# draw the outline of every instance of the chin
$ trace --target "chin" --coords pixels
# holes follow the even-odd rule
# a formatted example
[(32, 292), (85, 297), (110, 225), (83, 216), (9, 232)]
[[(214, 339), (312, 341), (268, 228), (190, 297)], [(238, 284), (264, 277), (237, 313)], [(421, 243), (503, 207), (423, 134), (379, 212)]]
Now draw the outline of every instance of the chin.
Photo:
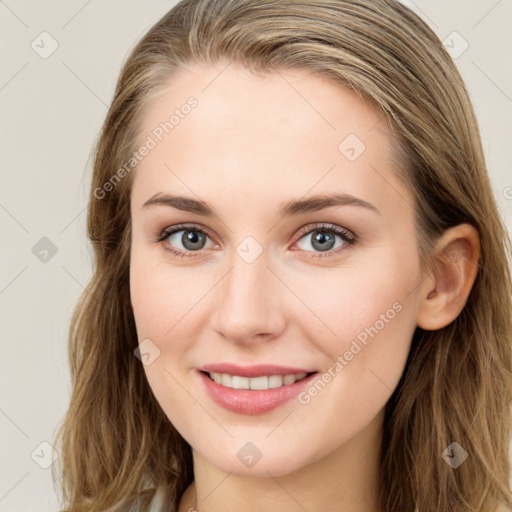
[[(268, 442), (265, 446), (261, 442), (256, 449), (257, 441), (253, 444), (249, 441), (242, 443), (236, 441), (232, 446), (220, 447), (222, 451), (212, 453), (207, 450), (202, 453), (202, 457), (206, 459), (214, 466), (226, 473), (230, 473), (237, 476), (250, 477), (269, 477), (269, 475), (276, 477), (283, 476), (297, 471), (312, 463), (325, 457), (330, 451), (328, 447), (320, 448), (316, 452), (306, 453), (298, 446), (284, 446), (280, 444), (275, 446)], [(308, 451), (313, 450), (314, 446), (308, 445)]]
[(217, 467), (224, 472), (243, 477), (264, 477), (268, 479), (269, 475), (276, 477), (283, 476), (294, 472), (304, 467), (306, 463), (296, 459), (292, 461), (283, 461), (281, 457), (274, 459), (264, 461), (262, 457), (253, 467), (245, 467), (237, 458), (233, 459), (228, 459), (224, 458), (218, 461), (210, 461)]

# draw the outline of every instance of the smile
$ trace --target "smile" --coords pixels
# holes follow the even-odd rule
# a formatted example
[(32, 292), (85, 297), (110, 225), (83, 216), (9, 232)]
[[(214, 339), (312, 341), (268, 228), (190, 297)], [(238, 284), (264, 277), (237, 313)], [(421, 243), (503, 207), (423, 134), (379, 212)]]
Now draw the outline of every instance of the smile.
[[(207, 395), (212, 401), (226, 410), (237, 414), (254, 415), (265, 413), (288, 403), (315, 379), (318, 374), (317, 371), (305, 371), (298, 368), (287, 368), (269, 365), (254, 367), (242, 367), (224, 364), (209, 368), (198, 369), (197, 373)], [(246, 375), (238, 375), (242, 372)]]
[(208, 374), (210, 379), (223, 386), (226, 387), (239, 390), (265, 390), (277, 388), (284, 386), (288, 386), (300, 381), (306, 377), (307, 373), (283, 375), (274, 375), (254, 377), (250, 378), (237, 375), (233, 375), (225, 373), (209, 372)]

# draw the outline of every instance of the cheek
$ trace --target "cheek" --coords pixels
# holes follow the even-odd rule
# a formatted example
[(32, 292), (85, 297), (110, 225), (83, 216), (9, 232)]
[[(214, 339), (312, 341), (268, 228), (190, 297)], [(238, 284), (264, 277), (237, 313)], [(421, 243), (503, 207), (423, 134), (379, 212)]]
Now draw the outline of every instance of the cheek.
[(417, 263), (413, 258), (403, 257), (404, 251), (383, 251), (379, 256), (366, 260), (362, 258), (352, 264), (334, 269), (324, 269), (313, 276), (306, 273), (303, 278), (296, 278), (296, 285), (294, 289), (298, 296), (305, 298), (305, 302), (313, 313), (311, 328), (308, 338), (321, 345), (322, 350), (333, 358), (349, 349), (352, 341), (357, 338), (362, 342), (378, 338), (383, 340), (388, 339), (398, 347), (401, 339), (407, 345), (408, 335), (415, 326), (414, 297), (415, 277), (418, 271)]
[[(321, 318), (323, 325), (321, 331), (311, 329), (307, 336), (328, 359), (318, 380), (299, 398), (311, 415), (329, 423), (333, 416), (340, 418), (352, 417), (351, 424), (343, 434), (337, 432), (333, 426), (332, 437), (345, 436), (352, 427), (355, 432), (369, 422), (385, 404), (396, 387), (404, 369), (416, 323), (414, 284), (418, 271), (417, 261), (413, 257), (403, 256), (414, 252), (389, 250), (370, 260), (360, 260), (355, 264), (315, 278), (315, 287), (304, 280), (301, 293), (308, 297), (308, 304)], [(327, 408), (328, 403), (337, 404), (336, 413)]]
[(143, 364), (146, 377), (156, 399), (174, 426), (181, 432), (188, 432), (189, 428), (187, 419), (190, 415), (198, 417), (203, 413), (187, 392), (187, 382), (183, 377), (181, 365), (183, 355), (194, 336), (194, 323), (190, 322), (193, 312), (191, 308), (198, 300), (197, 291), (193, 293), (194, 286), (180, 269), (171, 270), (169, 266), (157, 262), (151, 263), (151, 254), (135, 251), (132, 254), (130, 270), (130, 291), (139, 343), (146, 343), (146, 349), (151, 355), (150, 363)]
[(152, 253), (134, 250), (132, 254), (130, 269), (130, 291), (134, 314), (139, 339), (149, 338), (161, 341), (165, 339), (181, 339), (176, 335), (180, 330), (181, 326), (186, 324), (187, 315), (193, 306), (200, 298), (198, 285), (196, 277), (191, 272), (178, 268), (173, 268), (161, 259), (157, 261)]
[[(329, 326), (330, 330), (324, 329), (325, 335), (319, 336), (309, 332), (309, 337), (328, 357), (327, 364), (318, 380), (299, 398), (314, 417), (320, 418), (327, 423), (335, 417), (352, 419), (347, 429), (355, 432), (369, 422), (386, 403), (398, 383), (403, 371), (416, 325), (416, 313), (414, 289), (418, 268), (418, 262), (405, 250), (390, 250), (381, 252), (378, 258), (359, 262), (315, 282), (317, 286), (310, 288), (310, 297), (325, 324)], [(347, 433), (337, 433), (334, 425), (331, 433), (334, 439)], [(337, 404), (335, 413), (330, 411), (327, 404)], [(321, 288), (329, 293), (320, 293)]]

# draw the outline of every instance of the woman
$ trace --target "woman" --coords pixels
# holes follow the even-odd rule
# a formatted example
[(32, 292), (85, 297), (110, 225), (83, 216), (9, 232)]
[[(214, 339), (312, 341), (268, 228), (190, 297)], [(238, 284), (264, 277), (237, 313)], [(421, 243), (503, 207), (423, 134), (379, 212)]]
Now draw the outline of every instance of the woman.
[(69, 410), (59, 433), (65, 511), (87, 511), (344, 510), (372, 512), (496, 511), (511, 508), (508, 451), (512, 391), (510, 243), (496, 207), (485, 164), (477, 122), (460, 74), (434, 32), (410, 10), (393, 0), (183, 0), (150, 29), (125, 61), (97, 146), (88, 215), (88, 233), (95, 249), (95, 272), (71, 322), (70, 353), (73, 388)]

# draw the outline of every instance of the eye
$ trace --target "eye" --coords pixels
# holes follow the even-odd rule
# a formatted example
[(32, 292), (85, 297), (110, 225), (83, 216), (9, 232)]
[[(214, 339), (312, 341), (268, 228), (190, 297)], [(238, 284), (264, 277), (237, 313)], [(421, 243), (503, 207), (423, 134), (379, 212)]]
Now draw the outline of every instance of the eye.
[[(319, 254), (310, 257), (329, 257), (340, 252), (331, 249), (355, 245), (357, 237), (347, 230), (337, 226), (329, 224), (322, 224), (310, 229), (304, 228), (299, 231), (299, 242), (303, 239), (310, 241), (305, 244), (306, 247), (310, 245), (314, 251), (309, 250), (303, 246), (299, 248), (305, 252), (318, 252), (327, 254)], [(166, 229), (154, 241), (158, 243), (164, 243), (165, 249), (177, 256), (182, 257), (196, 257), (201, 250), (206, 248), (206, 243), (210, 237), (207, 232), (197, 226), (191, 225), (179, 225)], [(336, 243), (336, 236), (340, 239), (341, 243), (334, 247)]]
[[(198, 227), (191, 225), (179, 225), (166, 230), (154, 241), (164, 243), (166, 249), (176, 256), (185, 257), (195, 257), (195, 254), (188, 254), (191, 252), (198, 252), (205, 248), (205, 241), (210, 238), (206, 232)], [(176, 249), (176, 244), (179, 247)]]
[[(315, 252), (326, 253), (328, 254), (318, 254), (311, 257), (329, 257), (333, 255), (332, 249), (337, 249), (341, 247), (354, 245), (357, 237), (347, 230), (334, 225), (322, 224), (306, 231), (307, 227), (299, 232), (300, 240), (305, 240), (306, 242), (300, 249), (308, 252)], [(341, 241), (335, 248), (337, 236)], [(313, 248), (313, 251), (307, 249), (308, 246)], [(335, 254), (340, 251), (334, 251)]]

